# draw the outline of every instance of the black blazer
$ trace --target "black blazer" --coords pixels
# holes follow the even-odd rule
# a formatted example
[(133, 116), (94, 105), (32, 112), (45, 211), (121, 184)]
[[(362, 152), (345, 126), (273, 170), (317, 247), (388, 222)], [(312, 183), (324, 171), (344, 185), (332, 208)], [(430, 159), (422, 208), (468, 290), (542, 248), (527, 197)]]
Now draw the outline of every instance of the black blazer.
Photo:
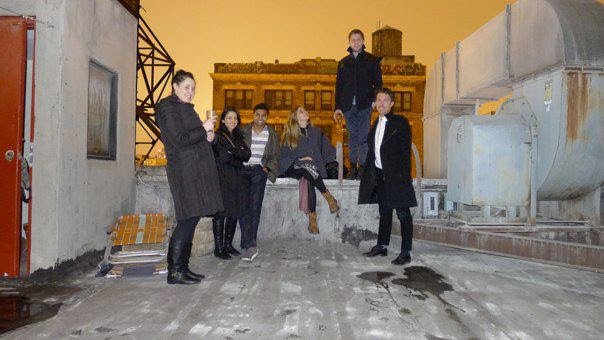
[(351, 109), (353, 99), (356, 95), (356, 106), (361, 110), (370, 107), (375, 95), (375, 91), (382, 87), (381, 58), (367, 52), (363, 49), (355, 59), (352, 53), (342, 59), (338, 64), (335, 94), (335, 109), (339, 109), (345, 112)]
[[(411, 130), (407, 118), (389, 112), (386, 116), (387, 120), (384, 135), (380, 149), (380, 153), (385, 186), (385, 198), (381, 203), (388, 208), (409, 207), (417, 206), (414, 188), (412, 184), (411, 171)], [(376, 119), (368, 135), (368, 143), (369, 147), (365, 169), (360, 183), (358, 204), (374, 204), (379, 202), (376, 193), (376, 180), (375, 153), (374, 149), (375, 143), (375, 133), (378, 120)]]

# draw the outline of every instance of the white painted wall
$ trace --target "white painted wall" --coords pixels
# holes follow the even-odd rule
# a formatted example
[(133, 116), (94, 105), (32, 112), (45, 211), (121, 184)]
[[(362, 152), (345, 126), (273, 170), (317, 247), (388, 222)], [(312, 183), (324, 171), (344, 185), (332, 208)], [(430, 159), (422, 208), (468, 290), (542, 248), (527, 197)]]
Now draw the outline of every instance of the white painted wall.
[[(137, 20), (115, 0), (80, 0), (76, 1), (56, 0), (0, 0), (0, 6), (25, 15), (34, 16), (41, 22), (36, 25), (35, 100), (35, 141), (33, 170), (31, 271), (51, 267), (60, 262), (77, 257), (90, 250), (102, 249), (106, 241), (106, 228), (120, 215), (128, 213), (134, 208), (134, 169)], [(117, 146), (115, 161), (87, 160), (87, 132), (88, 62), (92, 58), (118, 74)], [(1, 9), (0, 15), (15, 15)]]

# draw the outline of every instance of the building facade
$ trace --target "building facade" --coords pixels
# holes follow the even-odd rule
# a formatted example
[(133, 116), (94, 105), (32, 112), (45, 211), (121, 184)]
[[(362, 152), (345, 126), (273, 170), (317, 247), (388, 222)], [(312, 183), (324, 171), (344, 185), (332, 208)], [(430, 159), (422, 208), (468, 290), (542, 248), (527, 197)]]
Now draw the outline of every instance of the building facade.
[[(292, 109), (299, 105), (304, 106), (310, 114), (312, 124), (321, 128), (334, 145), (341, 141), (346, 149), (347, 135), (344, 121), (340, 124), (332, 120), (335, 102), (335, 85), (338, 61), (334, 59), (323, 59), (318, 57), (314, 59), (302, 59), (293, 63), (281, 63), (277, 60), (273, 63), (256, 62), (252, 63), (214, 63), (214, 72), (210, 74), (213, 80), (213, 107), (219, 111), (227, 107), (234, 107), (240, 112), (243, 125), (253, 120), (253, 106), (261, 102), (266, 103), (270, 109), (268, 122), (280, 133)], [(402, 32), (387, 26), (373, 33), (373, 54), (383, 57), (381, 65), (384, 86), (393, 90), (395, 94), (394, 113), (406, 116), (411, 124), (413, 143), (417, 146), (421, 160), (423, 141), (423, 130), (422, 119), (426, 69), (424, 64), (416, 63), (414, 55), (402, 55)], [(416, 176), (415, 159), (413, 159), (413, 175)], [(372, 122), (379, 114), (373, 111)]]
[[(39, 269), (47, 269), (90, 252), (103, 249), (107, 241), (107, 227), (113, 224), (117, 217), (131, 212), (134, 207), (135, 169), (134, 165), (137, 35), (137, 19), (138, 1), (70, 0), (0, 0), (0, 71), (0, 108), (3, 118), (1, 145), (11, 149), (12, 156), (0, 165), (0, 188), (3, 211), (0, 220), (0, 276), (25, 276)], [(22, 200), (20, 185), (22, 177), (31, 179), (31, 200)]]

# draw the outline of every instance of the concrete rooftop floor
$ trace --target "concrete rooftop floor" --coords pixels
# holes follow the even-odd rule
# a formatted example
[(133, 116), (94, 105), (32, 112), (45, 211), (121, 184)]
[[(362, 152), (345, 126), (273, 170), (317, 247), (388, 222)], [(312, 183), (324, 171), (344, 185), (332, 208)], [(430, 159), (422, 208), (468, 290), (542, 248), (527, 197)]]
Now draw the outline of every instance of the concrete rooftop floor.
[(187, 338), (236, 339), (370, 339), (381, 338), (404, 339), (577, 339), (604, 339), (604, 275), (596, 273), (471, 252), (415, 241), (412, 264), (402, 267), (389, 264), (396, 254), (387, 257), (365, 258), (355, 246), (339, 243), (323, 243), (307, 240), (274, 241), (260, 244), (260, 255), (252, 264), (237, 260), (223, 261), (207, 256), (192, 259), (192, 268), (208, 276), (197, 286), (168, 286), (164, 277), (115, 279), (93, 278), (94, 272), (70, 280), (64, 285), (46, 289), (45, 302), (64, 302), (56, 316), (2, 335), (8, 338), (133, 338), (140, 339)]

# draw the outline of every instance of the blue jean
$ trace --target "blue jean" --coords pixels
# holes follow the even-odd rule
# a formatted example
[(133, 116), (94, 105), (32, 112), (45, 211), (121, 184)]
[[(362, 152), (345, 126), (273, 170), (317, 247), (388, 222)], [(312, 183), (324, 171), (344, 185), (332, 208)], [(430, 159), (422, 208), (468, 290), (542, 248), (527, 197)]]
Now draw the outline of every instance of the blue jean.
[(349, 111), (344, 112), (344, 117), (346, 121), (349, 137), (348, 145), (349, 149), (349, 159), (351, 164), (358, 163), (361, 165), (365, 164), (368, 148), (367, 139), (370, 127), (371, 107), (361, 110), (357, 109), (356, 105), (353, 105)]
[(251, 167), (244, 167), (241, 172), (242, 176), (248, 180), (250, 184), (250, 203), (248, 211), (245, 215), (241, 217), (239, 221), (241, 230), (241, 241), (240, 245), (243, 250), (248, 248), (257, 246), (256, 239), (261, 214), (262, 206), (267, 178), (267, 174), (263, 171), (261, 166), (255, 166)]

